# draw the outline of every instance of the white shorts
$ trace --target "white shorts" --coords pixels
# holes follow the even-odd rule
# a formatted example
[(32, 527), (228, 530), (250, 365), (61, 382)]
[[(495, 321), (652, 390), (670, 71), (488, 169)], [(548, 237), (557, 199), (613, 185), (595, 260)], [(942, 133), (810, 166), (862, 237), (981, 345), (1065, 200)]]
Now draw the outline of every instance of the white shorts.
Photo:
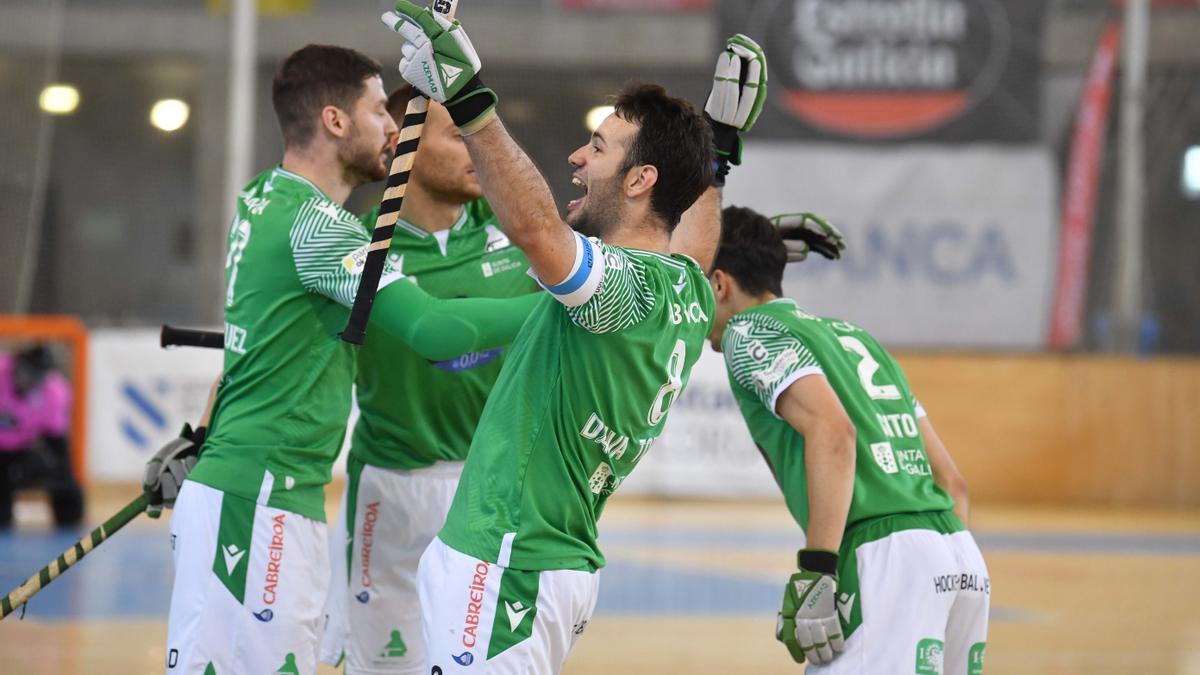
[[(948, 532), (923, 529), (902, 529), (857, 545), (851, 570), (842, 560), (838, 604), (848, 636), (845, 651), (827, 665), (808, 667), (809, 675), (845, 675), (867, 673), (874, 675), (982, 675), (986, 642), (991, 581), (981, 553), (969, 531)], [(912, 514), (896, 518), (934, 517), (944, 521), (944, 514)]]
[(167, 675), (266, 673), (315, 675), (321, 602), (328, 579), (327, 535), (324, 524), (291, 512), (271, 508), (192, 481), (185, 481), (173, 510), (170, 526), (175, 572), (169, 612), (166, 669)]
[(506, 568), (460, 553), (436, 538), (422, 556), (418, 574), (418, 586), (424, 613), (424, 630), (429, 659), (425, 670), (432, 675), (551, 675), (559, 672), (571, 648), (583, 632), (592, 615), (597, 600), (598, 574), (572, 570), (523, 571)]
[(417, 568), (421, 556), (443, 525), (463, 468), (463, 462), (440, 462), (427, 468), (412, 470), (391, 470), (351, 462), (340, 514), (336, 520), (330, 540), (331, 578), (325, 609), (326, 621), (320, 649), (321, 661), (335, 666), (344, 655), (346, 675), (373, 674), (419, 675), (427, 672), (417, 585)]

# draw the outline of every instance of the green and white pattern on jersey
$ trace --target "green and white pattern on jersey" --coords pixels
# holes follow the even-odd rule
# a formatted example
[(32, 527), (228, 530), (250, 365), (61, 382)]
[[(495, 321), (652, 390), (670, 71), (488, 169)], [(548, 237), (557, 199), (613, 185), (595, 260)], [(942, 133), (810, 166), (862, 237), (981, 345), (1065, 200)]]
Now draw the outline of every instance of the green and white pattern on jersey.
[[(460, 461), (465, 458), (488, 395), (502, 370), (506, 347), (468, 354), (450, 361), (433, 363), (423, 358), (401, 340), (382, 330), (369, 333), (366, 344), (358, 350), (357, 398), (361, 415), (353, 431), (351, 455), (365, 464), (384, 468), (413, 469), (429, 466), (439, 460)], [(529, 264), (523, 253), (504, 236), (488, 204), (483, 199), (469, 203), (453, 228), (432, 234), (399, 220), (388, 255), (392, 264), (432, 296), (443, 298), (468, 297), (517, 297), (540, 289), (526, 273)], [(378, 212), (373, 212), (362, 219), (369, 226)]]
[(661, 432), (669, 408), (685, 386), (711, 326), (714, 302), (709, 283), (696, 263), (688, 258), (602, 245), (598, 249), (605, 262), (602, 280), (593, 295), (579, 307), (569, 309), (550, 296), (541, 301), (518, 335), (499, 380), (484, 409), (447, 522), (439, 536), (448, 546), (469, 555), (518, 570), (599, 569), (605, 562), (596, 542), (596, 524), (608, 497), (630, 473)]
[[(348, 317), (369, 239), (359, 219), (325, 196), (314, 184), (295, 174), (278, 168), (258, 174), (241, 193), (229, 238), (226, 271), (224, 376), (217, 394), (204, 453), (189, 478), (225, 492), (324, 522), (324, 485), (329, 482), (332, 465), (340, 449), (350, 408), (350, 388), (355, 368), (353, 349), (337, 337)], [(394, 266), (389, 266), (384, 277), (397, 275)]]
[(789, 510), (803, 529), (808, 527), (808, 493), (804, 438), (774, 412), (777, 398), (788, 385), (809, 373), (824, 373), (857, 431), (857, 456), (854, 490), (846, 528), (872, 518), (894, 514), (944, 511), (953, 508), (953, 501), (934, 481), (917, 424), (916, 402), (900, 365), (867, 332), (844, 321), (816, 317), (801, 310), (794, 301), (783, 297), (732, 316), (721, 340), (731, 386), (752, 437), (765, 456), (783, 492)]

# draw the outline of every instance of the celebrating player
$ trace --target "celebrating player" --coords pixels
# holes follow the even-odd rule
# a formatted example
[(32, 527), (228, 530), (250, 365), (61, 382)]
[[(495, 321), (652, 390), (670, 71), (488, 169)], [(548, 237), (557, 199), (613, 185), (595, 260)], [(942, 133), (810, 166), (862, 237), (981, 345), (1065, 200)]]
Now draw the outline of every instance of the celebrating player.
[[(431, 673), (557, 673), (592, 614), (597, 590), (596, 570), (605, 563), (596, 543), (596, 522), (607, 500), (658, 437), (669, 409), (686, 384), (712, 323), (712, 294), (704, 275), (718, 241), (719, 208), (709, 123), (689, 105), (655, 85), (630, 85), (615, 100), (615, 111), (569, 159), (584, 196), (569, 203), (566, 223), (559, 218), (546, 182), (495, 115), (496, 94), (479, 80), (480, 61), (461, 27), (403, 0), (383, 19), (406, 39), (400, 68), (404, 78), (432, 98), (443, 101), (464, 138), (484, 190), (510, 240), (524, 250), (536, 275), (549, 292), (520, 332), (479, 423), (446, 524), (421, 558), (418, 579)], [(741, 77), (719, 77), (710, 105), (730, 159), (737, 148), (737, 129), (752, 126), (766, 77), (761, 49), (739, 37), (722, 56), (721, 73), (733, 67)]]
[[(315, 673), (321, 608), (329, 578), (323, 490), (344, 435), (355, 363), (352, 348), (337, 337), (348, 316), (369, 243), (363, 224), (340, 206), (356, 185), (385, 178), (397, 127), (387, 111), (379, 64), (350, 49), (310, 45), (286, 57), (275, 77), (272, 94), (285, 145), (282, 165), (256, 176), (240, 195), (226, 259), (225, 364), (202, 454), (179, 493), (171, 526), (176, 571), (169, 615), (167, 673)], [(398, 264), (386, 269), (372, 316), (373, 324), (398, 336), (426, 358), (445, 359), (510, 342), (535, 299), (501, 300), (479, 299), (437, 300), (404, 279)], [(164, 457), (163, 467), (180, 465)]]
[[(442, 526), (485, 401), (500, 372), (506, 352), (503, 348), (469, 354), (454, 360), (431, 362), (387, 333), (375, 333), (358, 354), (357, 399), (361, 413), (353, 433), (342, 516), (338, 519), (331, 545), (331, 582), (320, 658), (334, 666), (344, 655), (346, 673), (425, 673), (425, 653), (416, 583), (417, 562)], [(432, 102), (389, 254), (407, 277), (437, 297), (511, 297), (536, 291), (524, 254), (503, 235), (485, 201), (464, 142), (443, 105)], [(389, 109), (396, 120), (402, 119), (412, 88), (407, 85), (389, 97)]]
[[(782, 294), (781, 281), (789, 253), (812, 249), (835, 258), (841, 247), (839, 232), (808, 213), (782, 219), (777, 226), (749, 209), (730, 207), (723, 211), (723, 230), (711, 280), (717, 307), (711, 345), (724, 353), (733, 392), (752, 435), (780, 485), (790, 511), (806, 535), (806, 547), (798, 553), (798, 570), (788, 582), (776, 634), (797, 662), (809, 661), (811, 673), (912, 673), (970, 673), (981, 673), (986, 636), (990, 587), (983, 558), (966, 526), (966, 485), (913, 393), (900, 366), (867, 332), (842, 320), (814, 317)], [(780, 229), (792, 240), (785, 246)]]

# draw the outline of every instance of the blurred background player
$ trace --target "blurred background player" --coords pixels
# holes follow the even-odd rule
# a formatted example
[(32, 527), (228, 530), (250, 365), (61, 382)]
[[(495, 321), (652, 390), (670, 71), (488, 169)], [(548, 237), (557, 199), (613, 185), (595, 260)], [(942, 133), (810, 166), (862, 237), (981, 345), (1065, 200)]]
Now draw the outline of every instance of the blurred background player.
[(53, 356), (49, 348), (43, 345), (36, 345), (11, 354), (0, 352), (0, 529), (12, 526), (15, 491), (25, 488), (43, 488), (49, 497), (55, 522), (62, 527), (79, 524), (83, 515), (82, 491), (72, 471), (68, 447), (68, 439), (72, 400), (70, 384), (55, 368)]
[[(224, 673), (315, 672), (321, 609), (329, 578), (323, 492), (344, 435), (355, 363), (353, 349), (338, 338), (352, 304), (369, 241), (361, 221), (341, 206), (354, 187), (386, 177), (397, 127), (388, 112), (378, 63), (352, 50), (312, 44), (286, 57), (273, 79), (272, 98), (286, 147), (281, 165), (258, 175), (242, 190), (230, 234), (226, 270), (224, 371), (211, 412), (211, 421), (199, 460), (181, 488), (171, 523), (176, 571), (168, 622), (167, 671)], [(510, 342), (533, 302), (478, 299), (439, 301), (405, 280), (395, 265), (385, 269), (371, 324), (395, 333), (427, 358), (444, 359)]]
[[(777, 632), (796, 662), (809, 661), (811, 673), (907, 673), (916, 672), (981, 673), (986, 639), (990, 590), (987, 567), (966, 525), (966, 485), (914, 396), (898, 363), (865, 331), (842, 320), (814, 317), (782, 294), (781, 282), (789, 254), (779, 230), (767, 219), (747, 208), (725, 208), (721, 244), (710, 278), (718, 307), (710, 344), (725, 356), (730, 385), (752, 436), (779, 483), (789, 510), (806, 534), (806, 547), (798, 553), (799, 571), (788, 580)], [(802, 216), (785, 221), (789, 236), (803, 237), (826, 256), (837, 257), (841, 234), (818, 219)]]
[[(334, 666), (345, 656), (345, 673), (427, 673), (416, 579), (418, 559), (442, 526), (486, 399), (504, 364), (506, 347), (468, 354), (450, 361), (430, 361), (387, 332), (375, 332), (357, 354), (356, 393), (360, 414), (353, 432), (341, 517), (336, 520), (330, 548), (332, 573), (320, 659)], [(432, 101), (390, 251), (393, 262), (412, 281), (435, 297), (512, 297), (540, 290), (528, 274), (528, 260), (503, 234), (485, 200), (465, 145), (444, 106)], [(388, 109), (399, 125), (413, 88), (406, 85), (389, 96)], [(369, 230), (375, 212), (363, 218)]]
[[(521, 331), (480, 422), (445, 526), (421, 558), (418, 579), (431, 672), (556, 673), (586, 625), (597, 601), (597, 570), (605, 564), (596, 542), (596, 522), (608, 498), (651, 446), (687, 380), (711, 325), (712, 293), (703, 277), (719, 240), (719, 203), (710, 124), (685, 101), (671, 97), (658, 85), (630, 85), (615, 99), (615, 111), (569, 159), (584, 196), (569, 203), (566, 223), (560, 218), (544, 178), (495, 115), (496, 94), (479, 80), (480, 60), (462, 28), (406, 1), (383, 19), (406, 39), (400, 72), (425, 94), (443, 101), (464, 137), (484, 190), (508, 236), (527, 254), (532, 269), (553, 298), (544, 298)], [(723, 55), (719, 67), (735, 64), (745, 78), (718, 78), (713, 85), (736, 103), (727, 107), (728, 139), (754, 123), (751, 114), (765, 87), (764, 59), (756, 44), (738, 36)]]

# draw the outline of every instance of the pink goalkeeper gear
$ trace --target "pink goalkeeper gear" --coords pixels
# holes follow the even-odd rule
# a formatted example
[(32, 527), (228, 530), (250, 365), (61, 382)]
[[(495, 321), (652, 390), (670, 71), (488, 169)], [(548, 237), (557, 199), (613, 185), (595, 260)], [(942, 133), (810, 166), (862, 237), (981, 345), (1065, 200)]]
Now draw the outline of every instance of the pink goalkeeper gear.
[(71, 405), (71, 386), (64, 376), (56, 372), (49, 373), (35, 390), (21, 397), (17, 392), (13, 378), (15, 359), (8, 355), (0, 355), (0, 452), (22, 451), (28, 448), (42, 435), (58, 436), (65, 435), (69, 428)]

